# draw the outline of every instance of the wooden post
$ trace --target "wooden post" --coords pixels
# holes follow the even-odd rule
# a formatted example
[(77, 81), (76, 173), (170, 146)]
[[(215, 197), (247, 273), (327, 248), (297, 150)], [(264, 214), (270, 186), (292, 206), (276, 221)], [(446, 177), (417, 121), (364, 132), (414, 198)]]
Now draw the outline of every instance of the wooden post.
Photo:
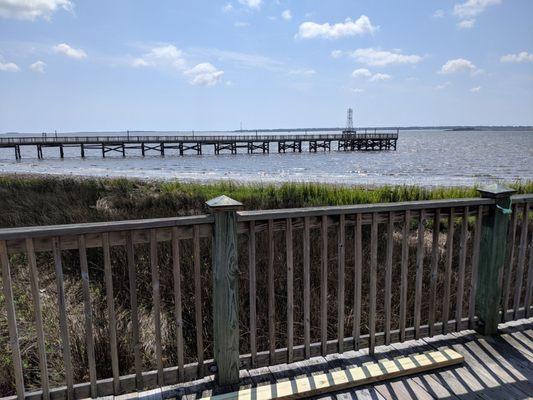
[(497, 333), (497, 328), (500, 321), (499, 308), (502, 290), (502, 281), (506, 248), (506, 241), (511, 203), (510, 197), (514, 190), (495, 184), (478, 190), (483, 197), (494, 199), (494, 204), (488, 207), (489, 211), (487, 216), (483, 217), (478, 270), (478, 284), (476, 296), (476, 312), (480, 321), (477, 331), (485, 335), (491, 335)]
[(213, 318), (214, 358), (217, 369), (216, 379), (219, 386), (233, 385), (239, 382), (239, 371), (240, 367), (239, 352), (238, 284), (237, 239), (236, 211), (241, 208), (243, 204), (223, 195), (210, 200), (206, 203), (215, 217), (213, 252)]

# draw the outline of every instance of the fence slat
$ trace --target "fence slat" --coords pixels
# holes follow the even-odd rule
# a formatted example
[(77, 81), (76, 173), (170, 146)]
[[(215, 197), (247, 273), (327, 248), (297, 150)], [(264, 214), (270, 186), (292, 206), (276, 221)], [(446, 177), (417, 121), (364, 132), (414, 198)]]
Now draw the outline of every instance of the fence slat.
[(385, 280), (385, 295), (384, 306), (385, 320), (384, 324), (385, 338), (385, 344), (390, 345), (391, 313), (391, 307), (392, 285), (392, 271), (393, 251), (394, 241), (393, 243), (394, 220), (394, 216), (393, 212), (389, 212), (387, 226), (387, 240)]
[(257, 329), (257, 325), (256, 312), (257, 306), (256, 283), (256, 252), (255, 221), (250, 221), (249, 228), (248, 253), (249, 255), (249, 292), (250, 314), (250, 343), (251, 363), (252, 367), (256, 367), (257, 349), (256, 341)]
[(469, 208), (467, 205), (464, 209), (461, 226), (460, 247), (459, 261), (458, 278), (457, 288), (456, 295), (456, 308), (455, 312), (456, 326), (455, 330), (459, 332), (461, 322), (463, 305), (464, 285), (465, 275), (466, 257), (467, 249), (468, 227), (468, 222)]
[(204, 370), (203, 366), (204, 362), (203, 327), (202, 306), (202, 299), (201, 295), (202, 291), (201, 274), (200, 243), (200, 234), (198, 225), (193, 225), (193, 248), (194, 268), (195, 314), (196, 336), (196, 341), (198, 365), (198, 373), (201, 378), (204, 374)]
[(42, 319), (41, 302), (37, 265), (33, 240), (32, 238), (26, 238), (26, 247), (28, 262), (30, 269), (30, 280), (35, 318), (37, 340), (39, 355), (39, 363), (41, 378), (41, 386), (44, 399), (49, 399), (49, 380), (48, 373), (46, 349), (44, 332)]
[(361, 310), (362, 288), (362, 216), (358, 213), (356, 216), (356, 224), (354, 228), (355, 237), (354, 244), (354, 298), (354, 315), (353, 330), (354, 346), (355, 350), (359, 350), (359, 345), (361, 326)]
[(293, 256), (293, 236), (292, 221), (290, 217), (286, 221), (286, 253), (287, 275), (287, 362), (292, 364), (293, 360), (294, 325), (293, 327), (294, 296), (293, 277), (294, 273)]
[(116, 323), (116, 317), (114, 303), (113, 285), (111, 260), (109, 238), (109, 233), (102, 233), (102, 240), (104, 260), (104, 268), (106, 291), (106, 297), (109, 319), (109, 332), (111, 359), (113, 379), (114, 394), (118, 394), (120, 391), (120, 377), (117, 342)]
[(506, 322), (508, 319), (506, 311), (509, 309), (509, 303), (511, 287), (511, 283), (512, 271), (514, 266), (515, 256), (515, 242), (516, 238), (518, 206), (513, 204), (512, 208), (511, 219), (509, 231), (507, 237), (507, 256), (504, 270), (502, 304), (502, 321)]
[(338, 233), (337, 268), (337, 312), (338, 330), (337, 328), (338, 336), (338, 353), (344, 353), (344, 322), (345, 290), (345, 215), (341, 215), (339, 218)]
[(328, 316), (327, 311), (328, 264), (328, 217), (324, 215), (321, 219), (321, 264), (320, 287), (320, 309), (321, 343), (322, 355), (327, 355), (327, 320)]
[(525, 313), (525, 318), (529, 318), (531, 314), (531, 300), (533, 288), (533, 235), (530, 241), (529, 259), (527, 276), (526, 289), (525, 297), (524, 301)]
[(400, 340), (402, 343), (405, 339), (407, 304), (408, 267), (409, 247), (408, 238), (409, 240), (410, 211), (406, 209), (404, 217), (404, 223), (402, 231), (402, 244), (401, 267), (400, 308), (400, 321), (399, 325), (400, 335)]
[(14, 303), (12, 283), (11, 272), (11, 267), (7, 251), (7, 246), (5, 241), (0, 241), (0, 258), (2, 266), (3, 293), (4, 295), (8, 320), (8, 326), (13, 365), (15, 376), (15, 381), (17, 397), (20, 399), (24, 399), (24, 392), (25, 394), (23, 372), (16, 319), (16, 313)]
[(173, 227), (171, 235), (171, 245), (172, 259), (173, 281), (174, 307), (174, 316), (176, 323), (176, 343), (177, 351), (178, 373), (178, 380), (183, 382), (184, 376), (184, 359), (183, 328), (182, 305), (181, 280), (181, 268), (179, 244), (178, 231), (176, 227)]
[(87, 349), (87, 353), (89, 369), (90, 385), (91, 397), (94, 398), (98, 397), (97, 388), (96, 363), (95, 358), (94, 340), (93, 333), (93, 324), (91, 300), (90, 292), (89, 277), (86, 249), (86, 242), (85, 235), (81, 234), (78, 238), (79, 255), (82, 283), (82, 290), (84, 302), (85, 326), (85, 332)]
[(274, 232), (273, 220), (268, 220), (268, 320), (269, 342), (269, 350), (270, 362), (273, 363), (275, 359), (275, 350), (276, 346), (275, 339), (275, 302), (274, 271), (274, 243), (273, 230)]
[(418, 230), (416, 271), (415, 284), (415, 295), (414, 318), (414, 325), (415, 339), (420, 338), (420, 332), (421, 310), (423, 270), (424, 264), (424, 246), (425, 224), (425, 214), (424, 210), (420, 210), (420, 216)]
[(304, 217), (303, 242), (303, 270), (304, 292), (303, 294), (304, 298), (304, 348), (305, 358), (307, 359), (311, 357), (310, 350), (310, 217)]
[(374, 354), (375, 342), (376, 318), (376, 290), (377, 268), (378, 231), (377, 213), (372, 213), (371, 236), (370, 277), (369, 302), (369, 352), (372, 356)]
[(519, 254), (517, 263), (517, 267), (515, 283), (515, 289), (513, 305), (513, 319), (517, 319), (520, 305), (520, 300), (522, 288), (523, 280), (524, 268), (527, 246), (528, 224), (529, 203), (524, 203), (523, 210), (521, 225), (521, 231), (519, 249)]
[(469, 329), (473, 329), (475, 324), (475, 301), (477, 289), (478, 276), (479, 258), (482, 224), (483, 206), (478, 206), (478, 212), (476, 218), (476, 222), (474, 235), (474, 239), (472, 259), (472, 267), (470, 287), (469, 310), (468, 309), (469, 323)]
[(164, 385), (164, 379), (162, 357), (161, 319), (160, 294), (160, 283), (158, 259), (157, 239), (156, 237), (157, 231), (154, 229), (150, 229), (150, 263), (152, 283), (152, 296), (154, 320), (155, 342), (155, 351), (157, 371), (157, 379), (158, 385)]
[(60, 320), (60, 330), (61, 334), (63, 358), (67, 391), (67, 398), (73, 400), (74, 396), (73, 370), (70, 346), (70, 342), (66, 310), (66, 305), (64, 284), (60, 240), (58, 237), (53, 237), (52, 242), (52, 247), (54, 260), (58, 298), (58, 304)]
[(429, 312), (428, 320), (429, 336), (433, 336), (434, 334), (435, 313), (437, 298), (437, 291), (436, 293), (438, 274), (439, 252), (440, 217), (441, 210), (437, 209), (433, 220), (432, 237), (431, 267), (430, 278), (430, 289)]
[(128, 269), (131, 314), (132, 328), (132, 334), (134, 357), (135, 373), (136, 377), (135, 381), (137, 390), (141, 390), (144, 386), (142, 372), (142, 363), (140, 351), (141, 347), (140, 341), (139, 328), (138, 306), (137, 299), (137, 284), (135, 264), (135, 258), (133, 238), (133, 232), (129, 231), (126, 237), (126, 250)]
[(444, 299), (442, 319), (442, 323), (443, 333), (446, 334), (448, 329), (448, 325), (450, 304), (451, 278), (452, 273), (453, 251), (453, 243), (454, 231), (455, 217), (454, 210), (455, 209), (451, 208), (449, 213), (448, 224), (448, 230), (446, 246), (446, 252), (447, 256), (446, 265), (445, 275), (444, 290)]

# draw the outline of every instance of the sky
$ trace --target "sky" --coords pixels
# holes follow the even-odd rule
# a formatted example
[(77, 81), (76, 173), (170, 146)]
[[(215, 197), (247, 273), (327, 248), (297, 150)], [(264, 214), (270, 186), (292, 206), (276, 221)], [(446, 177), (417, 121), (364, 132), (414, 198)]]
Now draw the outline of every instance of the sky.
[(533, 0), (240, 0), (218, 1), (188, 0), (0, 0), (0, 132), (47, 132), (131, 130), (222, 130), (243, 129), (322, 127), (344, 126), (347, 107), (353, 107), (355, 126), (514, 125), (533, 125)]

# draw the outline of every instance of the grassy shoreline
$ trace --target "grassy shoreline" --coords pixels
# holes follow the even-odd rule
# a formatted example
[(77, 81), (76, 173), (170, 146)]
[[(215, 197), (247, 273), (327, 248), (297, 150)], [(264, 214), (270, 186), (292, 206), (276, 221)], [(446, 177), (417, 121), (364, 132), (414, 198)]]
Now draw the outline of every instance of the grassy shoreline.
[[(355, 186), (309, 183), (254, 184), (230, 182), (206, 183), (187, 183), (176, 181), (151, 181), (135, 179), (65, 177), (30, 175), (5, 175), (0, 177), (0, 227), (60, 224), (189, 215), (207, 213), (206, 201), (223, 193), (243, 203), (246, 209), (265, 209), (406, 201), (474, 197), (478, 197), (476, 187), (453, 187), (429, 188), (414, 186)], [(509, 184), (519, 193), (533, 193), (533, 182)]]

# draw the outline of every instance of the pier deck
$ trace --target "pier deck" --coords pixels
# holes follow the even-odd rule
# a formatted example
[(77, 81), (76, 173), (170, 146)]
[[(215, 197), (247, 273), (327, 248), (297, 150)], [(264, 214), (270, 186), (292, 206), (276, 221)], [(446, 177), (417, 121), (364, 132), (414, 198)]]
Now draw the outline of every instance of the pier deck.
[(292, 152), (302, 152), (305, 147), (311, 152), (328, 151), (335, 148), (339, 151), (373, 151), (396, 150), (399, 133), (396, 131), (392, 133), (345, 133), (298, 135), (293, 134), (277, 135), (233, 135), (199, 136), (82, 136), (42, 137), (33, 136), (0, 138), (0, 148), (12, 149), (16, 159), (21, 159), (23, 154), (21, 149), (31, 147), (35, 149), (37, 158), (44, 158), (43, 149), (48, 148), (57, 148), (60, 159), (65, 157), (65, 148), (77, 148), (82, 158), (94, 154), (96, 150), (103, 158), (109, 153), (118, 153), (124, 157), (134, 149), (136, 155), (142, 155), (157, 154), (163, 156), (167, 153), (183, 155), (188, 154), (202, 155), (206, 150), (212, 150), (213, 154), (268, 153), (275, 150), (279, 153)]

